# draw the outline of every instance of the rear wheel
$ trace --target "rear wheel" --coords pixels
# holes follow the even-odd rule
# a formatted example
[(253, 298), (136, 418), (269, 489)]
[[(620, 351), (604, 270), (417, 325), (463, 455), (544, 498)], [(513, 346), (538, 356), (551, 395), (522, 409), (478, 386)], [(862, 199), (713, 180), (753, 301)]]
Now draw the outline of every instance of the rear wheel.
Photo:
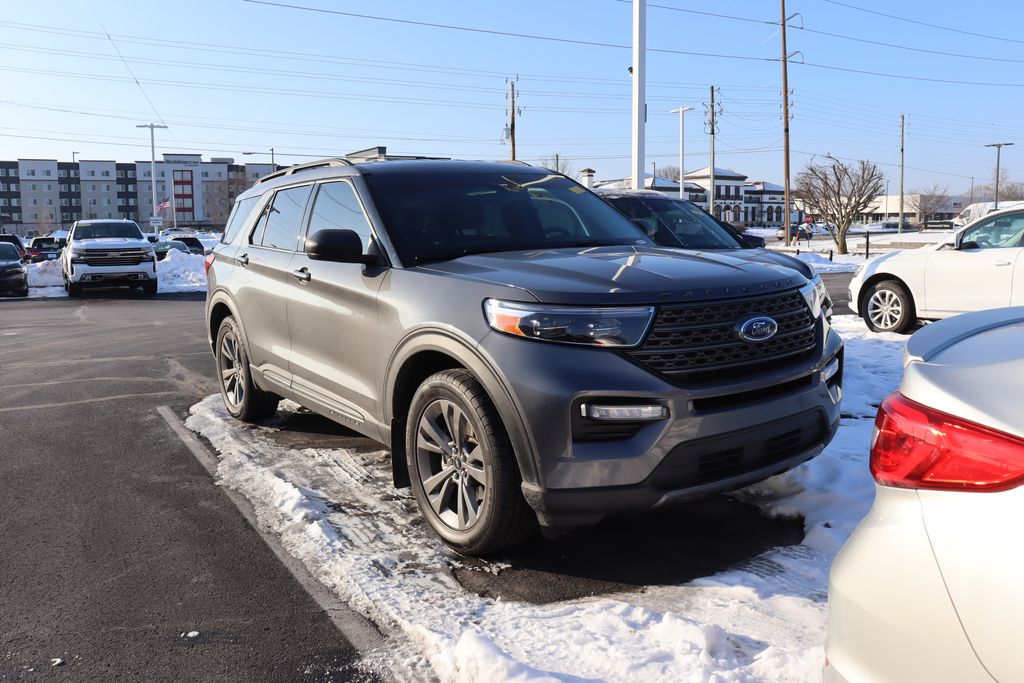
[(82, 288), (80, 284), (68, 282), (66, 286), (68, 296), (72, 298), (76, 298), (80, 296), (82, 292)]
[(245, 343), (237, 323), (229, 316), (221, 322), (216, 341), (216, 360), (219, 386), (225, 406), (232, 417), (247, 422), (251, 422), (267, 418), (275, 413), (280, 399), (275, 395), (262, 391), (252, 380)]
[(433, 530), (452, 548), (465, 555), (484, 555), (511, 547), (527, 538), (535, 527), (535, 517), (523, 498), (513, 450), (499, 415), (481, 386), (469, 372), (459, 369), (437, 372), (425, 380), (413, 397), (406, 428), (406, 457), (414, 494), (420, 510)]
[(155, 295), (158, 290), (158, 282), (155, 280), (151, 280), (143, 283), (142, 286), (142, 292), (147, 295)]
[(861, 310), (865, 322), (870, 329), (877, 332), (889, 332), (902, 333), (907, 331), (916, 321), (916, 312), (912, 298), (904, 286), (895, 280), (886, 280), (877, 283), (870, 288), (864, 298)]

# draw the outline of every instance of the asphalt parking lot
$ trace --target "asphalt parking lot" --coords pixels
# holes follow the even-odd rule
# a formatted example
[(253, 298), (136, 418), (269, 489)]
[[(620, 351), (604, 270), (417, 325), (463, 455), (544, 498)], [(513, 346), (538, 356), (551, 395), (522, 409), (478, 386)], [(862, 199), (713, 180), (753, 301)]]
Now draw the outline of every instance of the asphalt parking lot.
[[(0, 301), (0, 534), (6, 549), (0, 556), (0, 680), (55, 674), (75, 680), (147, 679), (152, 680), (373, 680), (382, 670), (371, 663), (389, 648), (386, 639), (360, 617), (341, 606), (325, 610), (293, 572), (249, 523), (234, 498), (218, 485), (174, 430), (171, 419), (183, 420), (192, 404), (216, 391), (202, 320), (203, 295), (162, 295), (149, 299), (131, 292), (95, 292), (80, 300)], [(614, 520), (552, 540), (539, 539), (504, 558), (499, 572), (476, 560), (452, 569), (463, 586), (482, 595), (543, 603), (685, 581), (736, 565), (771, 547), (799, 543), (803, 535), (800, 520), (765, 518), (754, 508), (723, 496), (652, 515)], [(288, 423), (278, 437), (290, 447), (380, 448), (320, 416), (304, 414)], [(849, 273), (824, 275), (838, 313), (844, 313)]]

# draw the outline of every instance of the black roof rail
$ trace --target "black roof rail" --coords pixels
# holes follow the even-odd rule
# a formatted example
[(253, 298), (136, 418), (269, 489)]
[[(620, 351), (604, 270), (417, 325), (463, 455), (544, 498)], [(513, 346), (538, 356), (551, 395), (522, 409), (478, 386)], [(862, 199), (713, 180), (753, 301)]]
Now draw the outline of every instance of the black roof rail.
[(268, 181), (272, 179), (291, 175), (295, 173), (318, 168), (348, 166), (354, 165), (350, 160), (339, 158), (329, 158), (296, 165), (271, 173), (258, 179), (253, 185), (257, 185)]

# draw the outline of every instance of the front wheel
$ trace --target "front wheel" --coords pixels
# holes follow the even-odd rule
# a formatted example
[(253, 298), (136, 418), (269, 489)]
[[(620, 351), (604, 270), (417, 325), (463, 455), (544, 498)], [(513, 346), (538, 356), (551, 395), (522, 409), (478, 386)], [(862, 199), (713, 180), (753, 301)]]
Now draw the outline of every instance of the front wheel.
[(157, 294), (158, 288), (158, 282), (155, 280), (151, 280), (143, 283), (142, 286), (142, 290), (143, 294), (148, 295), (153, 295)]
[(419, 507), (430, 526), (450, 547), (465, 555), (484, 555), (514, 546), (528, 537), (534, 528), (536, 519), (523, 498), (513, 450), (501, 419), (482, 387), (470, 373), (460, 368), (436, 373), (425, 380), (413, 397), (406, 426), (406, 455), (413, 491)]
[(903, 285), (893, 280), (885, 280), (872, 286), (863, 299), (862, 314), (866, 324), (872, 331), (902, 333), (907, 331), (916, 321), (916, 313), (912, 297)]
[(216, 341), (216, 362), (219, 386), (225, 406), (232, 417), (245, 422), (252, 422), (269, 417), (275, 413), (280, 399), (262, 390), (253, 382), (246, 349), (242, 334), (236, 322), (229, 316), (221, 322)]
[(72, 298), (76, 298), (80, 296), (82, 292), (82, 285), (69, 281), (67, 284), (67, 292), (68, 296)]

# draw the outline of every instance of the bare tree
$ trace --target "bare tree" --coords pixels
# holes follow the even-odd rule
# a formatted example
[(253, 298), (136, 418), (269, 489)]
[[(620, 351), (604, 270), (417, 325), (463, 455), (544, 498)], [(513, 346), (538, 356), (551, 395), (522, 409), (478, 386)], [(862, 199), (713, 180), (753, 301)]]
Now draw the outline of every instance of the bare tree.
[(927, 228), (930, 219), (947, 208), (949, 204), (948, 188), (935, 184), (928, 188), (919, 190), (910, 197), (909, 204), (912, 211), (917, 214), (920, 222)]
[(542, 167), (556, 171), (570, 177), (575, 177), (575, 171), (571, 163), (559, 154), (555, 153), (548, 157), (543, 157), (538, 160), (538, 164)]
[[(1024, 200), (1024, 183), (1014, 182), (1009, 179), (1008, 171), (1004, 168), (1000, 169), (999, 184), (999, 201), (1015, 201)], [(974, 190), (974, 202), (990, 202), (994, 200), (995, 196), (995, 170), (993, 170), (991, 183), (975, 185)]]
[(847, 164), (829, 154), (825, 156), (823, 163), (818, 163), (812, 158), (805, 169), (797, 175), (795, 185), (795, 197), (802, 201), (806, 211), (825, 223), (840, 254), (847, 254), (847, 232), (855, 217), (865, 212), (874, 200), (883, 192), (884, 184), (883, 174), (875, 164), (865, 160)]
[(674, 181), (680, 181), (681, 176), (679, 167), (675, 165), (667, 165), (659, 168), (659, 175), (664, 178)]

